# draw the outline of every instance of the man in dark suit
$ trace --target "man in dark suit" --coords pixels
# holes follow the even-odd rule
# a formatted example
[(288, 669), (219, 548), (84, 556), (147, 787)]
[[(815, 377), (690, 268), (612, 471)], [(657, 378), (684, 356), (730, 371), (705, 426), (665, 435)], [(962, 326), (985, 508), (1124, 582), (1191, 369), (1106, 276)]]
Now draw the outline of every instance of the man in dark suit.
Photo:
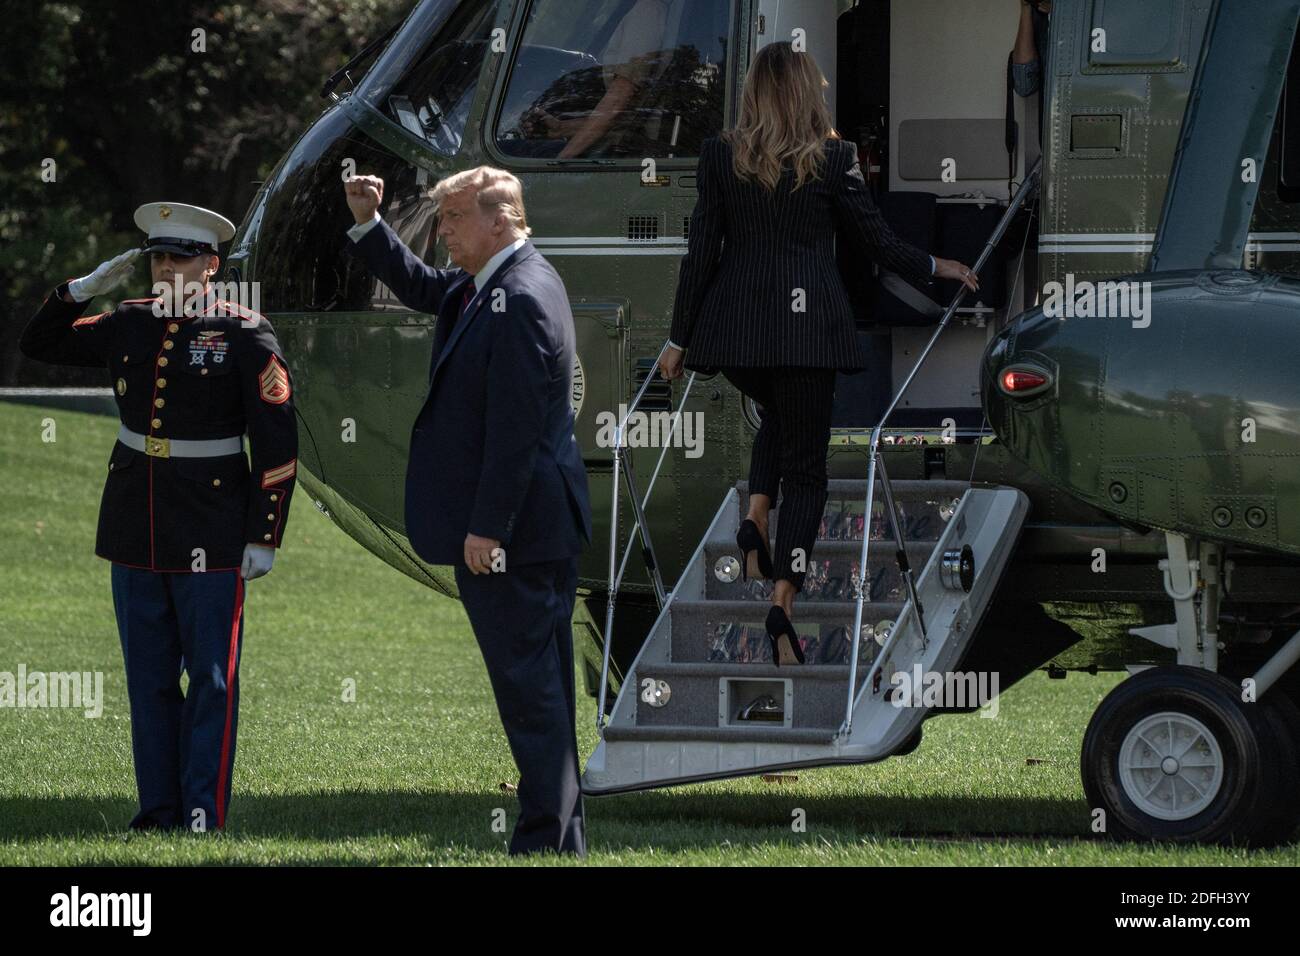
[(574, 669), (571, 625), (577, 583), (577, 558), (592, 536), (585, 468), (573, 432), (575, 419), (569, 402), (575, 345), (574, 322), (561, 278), (529, 241), (519, 180), (507, 171), (480, 166), (441, 180), (433, 194), (439, 209), (438, 231), (458, 269), (433, 269), (416, 257), (378, 215), (384, 184), (377, 176), (357, 176), (345, 183), (346, 198), (357, 224), (348, 230), (355, 252), (408, 308), (437, 315), (428, 394), (412, 428), (405, 492), (406, 533), (419, 557), (433, 564), (455, 564), (455, 579), (485, 662), (520, 778), (520, 812), (509, 847), (511, 855), (548, 849), (585, 855), (585, 834), (576, 743)]

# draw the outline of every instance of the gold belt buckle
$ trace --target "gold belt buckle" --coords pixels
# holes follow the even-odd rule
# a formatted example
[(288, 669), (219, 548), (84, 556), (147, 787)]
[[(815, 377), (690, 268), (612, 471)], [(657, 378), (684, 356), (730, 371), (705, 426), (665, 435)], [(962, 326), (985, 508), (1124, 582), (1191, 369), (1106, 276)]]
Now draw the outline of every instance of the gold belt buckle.
[(150, 456), (166, 458), (170, 457), (170, 439), (150, 436), (145, 436), (145, 453)]

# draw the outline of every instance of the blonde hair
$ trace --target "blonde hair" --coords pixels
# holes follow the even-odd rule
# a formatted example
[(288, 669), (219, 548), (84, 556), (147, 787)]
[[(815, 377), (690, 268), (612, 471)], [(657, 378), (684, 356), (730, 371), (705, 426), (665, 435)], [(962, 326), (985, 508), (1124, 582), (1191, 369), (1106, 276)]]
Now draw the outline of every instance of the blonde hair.
[(446, 197), (468, 191), (475, 191), (477, 205), (485, 209), (494, 209), (504, 214), (516, 233), (529, 237), (532, 231), (527, 222), (520, 180), (507, 170), (484, 165), (456, 173), (438, 182), (432, 193), (433, 202), (439, 206)]
[(818, 170), (825, 153), (825, 138), (839, 138), (822, 92), (829, 85), (810, 54), (795, 51), (789, 41), (769, 43), (757, 53), (750, 67), (744, 84), (739, 117), (735, 128), (721, 135), (732, 147), (734, 171), (740, 179), (757, 181), (769, 191), (775, 189), (784, 163), (788, 160), (795, 171), (795, 189), (799, 188), (810, 178), (819, 178)]

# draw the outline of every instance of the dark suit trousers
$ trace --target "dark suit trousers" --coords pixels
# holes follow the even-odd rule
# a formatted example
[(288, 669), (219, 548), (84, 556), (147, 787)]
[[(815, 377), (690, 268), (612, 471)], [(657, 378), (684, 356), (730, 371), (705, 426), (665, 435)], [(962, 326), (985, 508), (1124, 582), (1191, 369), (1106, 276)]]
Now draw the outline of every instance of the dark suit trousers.
[(779, 489), (781, 496), (773, 556), (776, 578), (789, 580), (801, 591), (827, 499), (827, 457), (837, 371), (827, 368), (782, 367), (778, 368), (723, 368), (722, 373), (731, 383), (762, 406), (760, 425), (753, 445), (748, 483), (751, 493), (767, 494), (775, 505)]
[(462, 563), (455, 566), (455, 579), (487, 668), (499, 712), (520, 777), (517, 795), (520, 811), (509, 846), (510, 855), (546, 850), (586, 855), (585, 831), (576, 740), (574, 663), (571, 624), (577, 584), (577, 557), (520, 565), (508, 564), (505, 571), (475, 575)]

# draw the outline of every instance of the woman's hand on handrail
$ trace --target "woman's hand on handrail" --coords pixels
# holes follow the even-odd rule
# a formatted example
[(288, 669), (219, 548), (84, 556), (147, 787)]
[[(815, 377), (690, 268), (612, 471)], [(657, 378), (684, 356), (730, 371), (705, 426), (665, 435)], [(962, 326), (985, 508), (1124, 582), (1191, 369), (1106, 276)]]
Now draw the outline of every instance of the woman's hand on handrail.
[(960, 281), (972, 292), (977, 292), (979, 288), (979, 279), (977, 274), (969, 267), (959, 261), (940, 258), (936, 256), (935, 260), (936, 266), (934, 275), (939, 278), (950, 279)]
[(667, 346), (660, 355), (658, 366), (661, 376), (666, 380), (671, 380), (683, 376), (684, 350), (673, 346)]

